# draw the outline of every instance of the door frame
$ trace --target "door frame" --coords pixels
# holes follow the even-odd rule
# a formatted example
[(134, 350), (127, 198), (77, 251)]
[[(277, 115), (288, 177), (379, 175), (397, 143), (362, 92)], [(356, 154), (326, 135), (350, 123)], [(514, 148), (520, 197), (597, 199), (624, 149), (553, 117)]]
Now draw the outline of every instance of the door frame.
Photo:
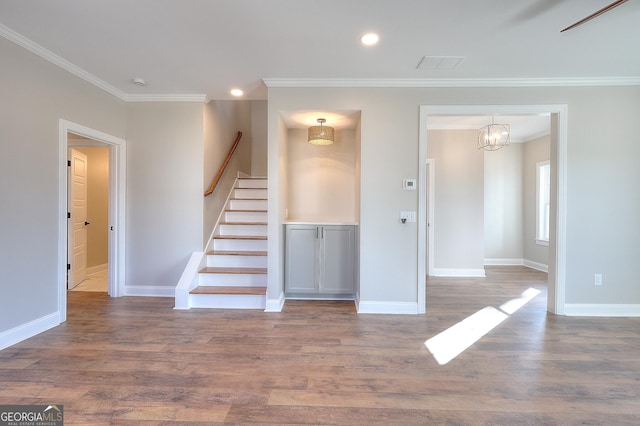
[[(426, 227), (427, 218), (426, 205), (427, 191), (425, 187), (427, 167), (427, 123), (429, 115), (512, 115), (551, 114), (551, 158), (556, 170), (552, 170), (552, 184), (556, 185), (556, 192), (552, 191), (555, 203), (555, 211), (551, 213), (553, 218), (550, 239), (547, 311), (559, 315), (565, 315), (566, 260), (567, 196), (567, 162), (568, 106), (564, 104), (553, 104), (549, 105), (421, 105), (419, 124), (419, 159), (418, 182), (422, 183), (418, 189), (418, 274), (417, 291), (418, 313), (426, 313), (426, 280), (425, 255), (427, 234)], [(437, 224), (432, 223), (430, 233), (434, 233), (434, 228)], [(434, 256), (430, 251), (429, 256)]]
[(68, 132), (94, 140), (109, 147), (109, 231), (108, 243), (109, 295), (113, 297), (121, 297), (124, 293), (125, 269), (126, 191), (126, 140), (60, 118), (59, 123), (59, 194), (58, 229), (58, 313), (60, 322), (66, 321), (67, 303), (67, 258), (68, 236), (67, 228), (68, 196), (68, 184), (67, 161), (69, 144)]

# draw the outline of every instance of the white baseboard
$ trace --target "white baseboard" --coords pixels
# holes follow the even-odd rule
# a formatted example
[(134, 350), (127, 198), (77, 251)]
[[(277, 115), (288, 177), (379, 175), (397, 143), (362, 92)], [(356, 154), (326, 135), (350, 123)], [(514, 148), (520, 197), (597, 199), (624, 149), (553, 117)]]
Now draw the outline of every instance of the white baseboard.
[(52, 328), (60, 324), (60, 316), (58, 312), (55, 312), (9, 330), (0, 333), (0, 350), (4, 349), (34, 336)]
[(389, 302), (367, 301), (357, 301), (356, 306), (358, 314), (418, 314), (417, 303), (413, 302)]
[(565, 315), (570, 316), (604, 317), (640, 317), (640, 304), (565, 304)]
[(265, 312), (281, 312), (284, 306), (285, 301), (285, 297), (284, 292), (281, 292), (279, 298), (277, 299), (267, 299), (266, 302)]
[(486, 277), (484, 268), (480, 269), (457, 269), (437, 268), (433, 268), (433, 276), (440, 277), (477, 277), (482, 278)]
[(532, 269), (533, 269), (544, 272), (548, 272), (548, 265), (528, 260), (525, 259), (523, 265)]
[(123, 296), (132, 296), (155, 297), (168, 297), (175, 298), (175, 287), (171, 286), (125, 286)]
[(537, 270), (544, 272), (548, 272), (548, 265), (533, 261), (525, 259), (517, 259), (514, 258), (510, 259), (484, 259), (484, 266), (525, 266)]

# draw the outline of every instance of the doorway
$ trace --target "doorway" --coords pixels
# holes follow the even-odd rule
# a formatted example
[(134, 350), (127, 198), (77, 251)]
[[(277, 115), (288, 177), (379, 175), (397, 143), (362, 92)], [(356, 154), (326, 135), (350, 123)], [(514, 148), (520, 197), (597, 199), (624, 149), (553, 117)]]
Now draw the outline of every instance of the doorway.
[(69, 147), (68, 210), (71, 214), (69, 221), (69, 247), (68, 262), (70, 266), (67, 279), (68, 289), (73, 291), (108, 292), (108, 242), (109, 224), (108, 220), (109, 202), (109, 145), (69, 133), (67, 138)]
[(75, 123), (60, 119), (59, 124), (59, 155), (60, 159), (59, 180), (58, 261), (59, 266), (58, 283), (58, 309), (61, 323), (66, 320), (67, 295), (67, 272), (70, 267), (68, 260), (68, 248), (71, 243), (67, 227), (71, 225), (68, 215), (68, 189), (69, 185), (68, 168), (68, 152), (70, 147), (78, 146), (89, 147), (100, 147), (108, 150), (108, 184), (107, 241), (107, 258), (108, 294), (113, 297), (119, 297), (124, 293), (125, 253), (125, 236), (126, 140)]
[[(503, 114), (503, 115), (549, 114), (551, 118), (551, 157), (553, 166), (552, 175), (552, 197), (555, 202), (555, 209), (551, 213), (552, 222), (549, 245), (548, 295), (547, 310), (556, 314), (564, 314), (566, 243), (565, 233), (566, 225), (566, 173), (567, 105), (502, 105), (478, 106), (462, 105), (460, 106), (420, 106), (420, 133), (419, 158), (426, 159), (427, 147), (427, 122), (430, 116), (446, 115), (451, 116)], [(433, 203), (427, 201), (427, 196), (433, 194), (433, 188), (428, 189), (422, 184), (419, 191), (418, 222), (418, 313), (424, 313), (426, 305), (426, 284), (427, 266), (433, 255), (432, 247), (427, 247), (428, 235), (435, 233), (432, 218), (427, 219)], [(421, 160), (419, 171), (419, 182), (428, 182), (427, 173), (434, 167)], [(432, 225), (427, 232), (427, 222)]]

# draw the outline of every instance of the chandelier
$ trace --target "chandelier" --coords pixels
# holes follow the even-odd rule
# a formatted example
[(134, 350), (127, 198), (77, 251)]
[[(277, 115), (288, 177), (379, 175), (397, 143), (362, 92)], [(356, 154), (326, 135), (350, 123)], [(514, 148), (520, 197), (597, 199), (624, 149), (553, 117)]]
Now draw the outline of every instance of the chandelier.
[(494, 151), (502, 148), (510, 144), (510, 124), (495, 124), (493, 116), (492, 118), (492, 123), (485, 126), (478, 130), (477, 148), (489, 151)]

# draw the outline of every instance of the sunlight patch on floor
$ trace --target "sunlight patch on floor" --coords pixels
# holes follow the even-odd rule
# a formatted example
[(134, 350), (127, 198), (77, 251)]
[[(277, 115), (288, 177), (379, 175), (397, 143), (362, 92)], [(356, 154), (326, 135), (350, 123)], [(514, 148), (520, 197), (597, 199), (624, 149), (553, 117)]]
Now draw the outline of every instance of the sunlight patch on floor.
[(425, 344), (436, 360), (441, 366), (446, 364), (463, 352), (490, 331), (531, 300), (541, 292), (538, 289), (528, 288), (520, 297), (512, 299), (502, 305), (497, 309), (493, 307), (486, 307), (468, 317), (437, 335), (427, 340)]

